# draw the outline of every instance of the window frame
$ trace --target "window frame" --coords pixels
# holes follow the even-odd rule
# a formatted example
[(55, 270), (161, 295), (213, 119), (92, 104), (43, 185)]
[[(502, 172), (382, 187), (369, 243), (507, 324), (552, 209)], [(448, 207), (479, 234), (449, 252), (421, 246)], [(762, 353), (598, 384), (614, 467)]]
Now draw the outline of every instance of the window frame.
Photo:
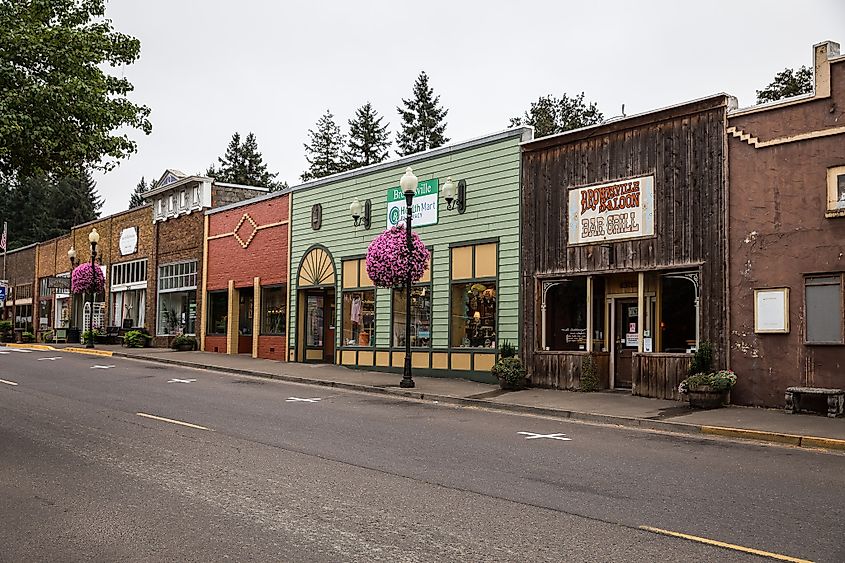
[[(158, 294), (166, 293), (195, 290), (198, 289), (199, 274), (198, 269), (198, 260), (185, 260), (159, 265), (156, 282)], [(176, 281), (183, 277), (182, 281), (189, 280), (192, 275), (195, 283), (186, 285), (175, 285), (171, 287), (163, 288), (163, 281), (168, 280), (172, 280)], [(189, 271), (179, 272), (168, 275), (165, 274), (165, 269), (176, 268), (193, 265), (193, 272)]]
[[(447, 348), (450, 352), (473, 352), (492, 351), (497, 352), (500, 345), (499, 333), (500, 311), (500, 285), (499, 281), (500, 263), (500, 249), (501, 245), (499, 237), (480, 239), (472, 241), (453, 243), (449, 245), (449, 281), (448, 285), (449, 299), (448, 303)], [(455, 285), (468, 285), (485, 282), (494, 282), (496, 289), (496, 303), (494, 332), (496, 336), (496, 347), (457, 347), (453, 345), (452, 334), (453, 289)], [(495, 258), (496, 272), (495, 276), (476, 276), (476, 248), (487, 244), (495, 244)], [(471, 278), (454, 279), (452, 266), (454, 249), (472, 247), (471, 256)]]
[[(804, 317), (803, 344), (806, 346), (840, 346), (845, 345), (845, 275), (841, 272), (832, 272), (828, 273), (821, 273), (805, 274), (803, 278), (803, 303)], [(839, 311), (840, 341), (812, 341), (808, 340), (809, 327), (808, 324), (807, 293), (807, 288), (814, 286), (839, 286)], [(835, 277), (839, 278), (839, 283), (808, 283), (811, 279), (826, 278), (833, 278)]]
[[(361, 268), (366, 266), (366, 255), (357, 255), (341, 258), (340, 293), (340, 322), (335, 331), (337, 337), (340, 341), (339, 349), (347, 349), (354, 350), (358, 349), (367, 350), (375, 349), (376, 336), (378, 325), (377, 311), (378, 311), (378, 289), (374, 284), (366, 286), (361, 286)], [(345, 344), (344, 334), (345, 320), (344, 297), (346, 293), (360, 293), (366, 291), (373, 291), (373, 329), (370, 335), (369, 344), (363, 345), (358, 343), (350, 345)], [(358, 265), (356, 269), (356, 282), (354, 287), (345, 287), (344, 281), (345, 271), (345, 264), (349, 262), (356, 262)]]
[[(288, 300), (287, 284), (283, 283), (279, 283), (260, 287), (260, 304), (261, 304), (259, 333), (258, 336), (266, 336), (285, 337), (287, 334), (287, 324), (289, 319)], [(265, 305), (266, 301), (265, 296), (265, 291), (270, 290), (275, 290), (281, 288), (283, 297), (284, 309), (284, 320), (282, 328), (282, 332), (277, 333), (273, 332), (265, 332), (265, 326), (267, 315)]]
[(204, 328), (206, 336), (226, 336), (228, 333), (228, 319), (224, 332), (212, 332), (209, 330), (212, 319), (211, 309), (213, 301), (213, 295), (220, 294), (226, 296), (227, 312), (228, 317), (228, 303), (229, 301), (228, 290), (212, 290), (206, 292), (206, 298), (207, 302), (206, 307), (206, 312), (207, 316), (206, 325)]
[[(432, 281), (416, 283), (412, 283), (412, 289), (423, 288), (427, 288), (429, 292), (431, 304), (430, 305), (430, 323), (431, 333), (429, 337), (429, 344), (426, 346), (411, 346), (411, 350), (425, 351), (429, 351), (433, 348), (434, 326), (433, 316), (434, 306), (434, 302), (432, 288)], [(394, 344), (394, 336), (393, 332), (394, 322), (394, 317), (396, 310), (394, 304), (394, 292), (399, 291), (405, 292), (405, 286), (398, 288), (390, 288), (390, 295), (391, 308), (390, 319), (390, 344), (389, 348), (392, 350), (404, 350), (406, 346), (402, 345), (398, 346)]]
[(826, 193), (825, 216), (829, 218), (841, 217), (845, 217), (845, 207), (840, 207), (836, 205), (839, 200), (839, 189), (838, 185), (840, 177), (845, 177), (845, 165), (841, 166), (835, 166), (827, 168), (826, 183)]

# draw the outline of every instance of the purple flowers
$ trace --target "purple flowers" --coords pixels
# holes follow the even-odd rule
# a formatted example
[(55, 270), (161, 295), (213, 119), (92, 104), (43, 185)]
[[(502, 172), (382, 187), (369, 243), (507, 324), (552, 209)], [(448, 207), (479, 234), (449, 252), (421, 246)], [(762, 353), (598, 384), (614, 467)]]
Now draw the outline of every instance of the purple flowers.
[(71, 292), (77, 294), (92, 291), (100, 292), (104, 290), (105, 282), (104, 276), (102, 270), (97, 266), (92, 267), (89, 262), (84, 262), (75, 268), (72, 273), (71, 280)]
[(394, 226), (379, 234), (369, 245), (366, 260), (367, 273), (376, 286), (386, 288), (400, 287), (404, 285), (408, 269), (410, 264), (412, 282), (418, 281), (427, 269), (430, 258), (430, 253), (416, 232), (412, 232), (412, 240), (413, 250), (409, 256), (406, 240), (406, 233), (404, 227)]

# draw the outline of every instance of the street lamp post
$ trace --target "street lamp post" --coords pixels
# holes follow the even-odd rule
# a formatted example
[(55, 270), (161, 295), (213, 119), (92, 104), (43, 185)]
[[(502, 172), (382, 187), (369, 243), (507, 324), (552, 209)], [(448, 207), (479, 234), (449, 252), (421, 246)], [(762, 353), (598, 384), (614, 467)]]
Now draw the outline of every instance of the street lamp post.
[(406, 312), (405, 335), (405, 361), (402, 381), (400, 383), (400, 388), (414, 388), (415, 384), (412, 377), (411, 356), (411, 291), (412, 287), (411, 268), (411, 262), (413, 254), (412, 225), (412, 205), (419, 179), (414, 175), (411, 167), (407, 167), (405, 172), (400, 181), (400, 185), (406, 198), (406, 241), (408, 253), (408, 260), (406, 276)]
[(94, 300), (96, 288), (96, 276), (94, 268), (98, 267), (95, 265), (96, 251), (96, 247), (100, 238), (96, 228), (93, 228), (88, 237), (91, 247), (91, 274), (93, 278), (92, 283), (95, 285), (91, 289), (89, 304), (89, 314), (88, 341), (85, 348), (94, 348), (93, 320), (94, 314)]

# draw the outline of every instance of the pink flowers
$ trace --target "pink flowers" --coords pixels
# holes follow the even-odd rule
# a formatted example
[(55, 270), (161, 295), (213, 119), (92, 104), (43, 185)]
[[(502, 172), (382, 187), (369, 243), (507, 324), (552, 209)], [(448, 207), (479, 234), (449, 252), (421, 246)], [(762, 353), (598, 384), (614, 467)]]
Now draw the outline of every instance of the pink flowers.
[(412, 239), (413, 251), (409, 254), (406, 241), (406, 233), (404, 227), (395, 226), (386, 230), (376, 237), (369, 245), (366, 260), (367, 273), (376, 286), (387, 288), (400, 287), (405, 284), (406, 276), (410, 264), (412, 282), (418, 281), (427, 269), (430, 258), (430, 253), (416, 232), (412, 232)]
[(102, 270), (97, 266), (93, 266), (88, 262), (84, 262), (75, 268), (72, 273), (71, 280), (71, 288), (72, 292), (77, 294), (92, 291), (100, 292), (104, 290), (105, 282), (104, 276)]

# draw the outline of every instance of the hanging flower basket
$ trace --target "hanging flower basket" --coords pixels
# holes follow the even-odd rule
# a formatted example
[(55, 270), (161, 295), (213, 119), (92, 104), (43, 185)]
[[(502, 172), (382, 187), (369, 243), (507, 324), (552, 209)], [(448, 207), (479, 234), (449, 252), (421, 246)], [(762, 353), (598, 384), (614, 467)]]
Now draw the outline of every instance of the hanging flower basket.
[(369, 245), (366, 260), (366, 267), (369, 277), (377, 287), (390, 288), (403, 286), (406, 281), (407, 270), (410, 266), (412, 282), (416, 282), (421, 278), (428, 267), (430, 253), (416, 232), (412, 232), (412, 242), (413, 250), (410, 255), (410, 261), (406, 238), (406, 233), (403, 227), (395, 226), (386, 230), (376, 237)]
[(104, 291), (105, 281), (102, 270), (97, 266), (92, 266), (89, 262), (85, 262), (76, 267), (73, 271), (71, 277), (71, 293), (78, 294), (86, 293), (91, 291), (100, 292)]

